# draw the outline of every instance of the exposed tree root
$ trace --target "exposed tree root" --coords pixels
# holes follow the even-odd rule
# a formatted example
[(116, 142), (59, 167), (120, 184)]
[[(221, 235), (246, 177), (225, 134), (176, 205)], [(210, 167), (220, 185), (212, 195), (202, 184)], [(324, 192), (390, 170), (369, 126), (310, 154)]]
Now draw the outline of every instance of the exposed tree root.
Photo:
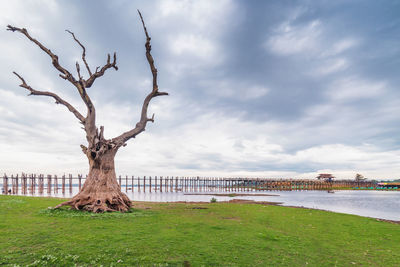
[(121, 192), (104, 192), (90, 195), (82, 191), (70, 200), (60, 204), (55, 207), (55, 209), (59, 208), (63, 206), (71, 206), (72, 209), (79, 210), (84, 210), (96, 213), (117, 211), (121, 212), (125, 212), (129, 210), (131, 206), (131, 202), (125, 194)]

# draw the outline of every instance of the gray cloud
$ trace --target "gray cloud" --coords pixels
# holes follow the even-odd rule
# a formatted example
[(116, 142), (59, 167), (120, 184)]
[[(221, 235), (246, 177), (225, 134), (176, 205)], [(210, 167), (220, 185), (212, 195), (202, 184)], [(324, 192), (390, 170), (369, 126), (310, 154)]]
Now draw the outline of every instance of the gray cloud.
[[(64, 29), (71, 29), (86, 46), (88, 60), (93, 68), (105, 63), (107, 53), (117, 52), (119, 71), (108, 71), (89, 91), (97, 106), (99, 125), (105, 125), (105, 136), (111, 137), (129, 129), (138, 121), (140, 105), (150, 86), (150, 74), (144, 54), (144, 36), (136, 12), (137, 7), (142, 10), (152, 37), (153, 52), (159, 72), (160, 87), (171, 94), (168, 98), (155, 99), (150, 110), (156, 114), (156, 122), (117, 155), (118, 172), (141, 175), (209, 175), (239, 175), (291, 177), (312, 177), (320, 171), (332, 171), (339, 177), (352, 177), (357, 172), (380, 178), (396, 178), (400, 167), (399, 84), (400, 32), (399, 5), (395, 0), (378, 3), (359, 1), (294, 1), (236, 1), (232, 0), (210, 1), (42, 1), (6, 2), (0, 4), (0, 21), (2, 25), (13, 24), (24, 27), (58, 54), (62, 63), (72, 71), (81, 51)], [(2, 149), (0, 172), (86, 172), (86, 162), (79, 148), (85, 137), (75, 118), (62, 107), (55, 105), (50, 99), (27, 96), (10, 72), (19, 71), (34, 88), (55, 91), (85, 111), (75, 90), (58, 77), (45, 54), (21, 36), (1, 30), (0, 58), (3, 63), (0, 67), (0, 141)]]

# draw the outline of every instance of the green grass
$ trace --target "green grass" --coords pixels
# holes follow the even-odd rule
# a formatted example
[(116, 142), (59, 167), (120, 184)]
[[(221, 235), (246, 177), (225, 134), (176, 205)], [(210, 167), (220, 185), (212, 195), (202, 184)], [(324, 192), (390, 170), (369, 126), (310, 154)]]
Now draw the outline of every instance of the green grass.
[(400, 266), (400, 225), (379, 221), (374, 219), (322, 211), (263, 205), (218, 203), (209, 204), (149, 203), (137, 203), (131, 213), (92, 214), (67, 210), (50, 210), (46, 208), (60, 203), (61, 199), (6, 196), (0, 196), (0, 265), (12, 266), (16, 264), (22, 266), (160, 266), (286, 266)]

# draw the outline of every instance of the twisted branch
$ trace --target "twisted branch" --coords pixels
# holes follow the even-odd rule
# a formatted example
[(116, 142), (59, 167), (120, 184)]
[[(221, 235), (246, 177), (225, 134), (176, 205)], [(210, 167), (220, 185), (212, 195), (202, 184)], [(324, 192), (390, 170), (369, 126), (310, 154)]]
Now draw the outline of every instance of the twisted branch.
[(68, 30), (65, 31), (69, 33), (70, 33), (75, 41), (80, 45), (83, 51), (82, 54), (82, 58), (90, 77), (92, 74), (92, 73), (88, 64), (86, 60), (86, 50), (85, 48), (80, 41), (76, 38), (74, 33)]
[(85, 87), (89, 89), (97, 78), (103, 76), (106, 70), (112, 68), (113, 68), (116, 70), (118, 70), (118, 66), (116, 64), (116, 52), (114, 52), (113, 57), (113, 62), (111, 62), (110, 58), (110, 54), (107, 55), (107, 62), (98, 72), (99, 67), (97, 67), (95, 73), (92, 74), (85, 82)]
[[(116, 53), (114, 52), (113, 58), (113, 62), (111, 62), (111, 58), (109, 53), (107, 56), (107, 62), (98, 72), (99, 67), (96, 68), (95, 73), (92, 73), (88, 64), (86, 60), (86, 50), (82, 43), (77, 39), (74, 33), (68, 30), (66, 30), (67, 32), (71, 34), (73, 38), (81, 47), (83, 51), (82, 54), (82, 59), (84, 63), (89, 74), (89, 78), (86, 80), (80, 79), (83, 83), (85, 88), (90, 88), (93, 84), (95, 80), (99, 77), (103, 76), (106, 70), (112, 68), (113, 68), (118, 71), (118, 67), (116, 64)], [(77, 69), (78, 71), (78, 66)]]
[[(17, 31), (21, 33), (27, 37), (31, 41), (37, 45), (42, 50), (51, 57), (53, 66), (60, 72), (59, 76), (64, 79), (69, 81), (77, 88), (80, 95), (82, 99), (86, 105), (88, 109), (88, 115), (94, 113), (94, 108), (90, 98), (86, 93), (85, 88), (85, 81), (81, 79), (77, 81), (70, 72), (60, 65), (58, 58), (58, 56), (51, 52), (51, 50), (47, 48), (41, 43), (37, 40), (30, 36), (29, 32), (24, 28), (20, 28), (9, 25), (8, 24), (7, 29), (13, 32)], [(77, 70), (80, 77), (79, 68), (79, 64), (77, 64)]]
[(19, 85), (19, 86), (28, 90), (31, 93), (28, 95), (39, 95), (48, 96), (53, 98), (56, 100), (55, 104), (61, 104), (67, 107), (70, 112), (72, 112), (79, 121), (84, 124), (85, 122), (85, 118), (70, 104), (66, 101), (64, 100), (56, 94), (51, 92), (43, 91), (39, 91), (34, 89), (26, 83), (24, 79), (20, 75), (15, 72), (13, 72), (21, 81), (23, 83)]
[(146, 38), (145, 46), (146, 50), (146, 57), (150, 67), (152, 73), (153, 79), (153, 86), (152, 90), (146, 97), (143, 103), (140, 121), (137, 123), (135, 128), (122, 134), (119, 136), (113, 139), (119, 146), (124, 145), (126, 141), (137, 136), (139, 134), (144, 131), (148, 121), (154, 122), (154, 113), (152, 118), (148, 118), (147, 114), (148, 106), (151, 100), (155, 97), (159, 96), (168, 95), (168, 92), (158, 92), (157, 75), (157, 70), (154, 64), (154, 60), (151, 54), (151, 38), (148, 33), (144, 20), (140, 11), (138, 9), (138, 13), (140, 17), (143, 27)]
[(75, 85), (76, 85), (77, 82), (70, 72), (61, 66), (58, 60), (58, 56), (51, 52), (51, 50), (47, 48), (43, 45), (37, 40), (31, 37), (28, 32), (25, 28), (20, 28), (9, 25), (8, 24), (7, 29), (8, 30), (13, 32), (17, 31), (21, 33), (26, 36), (29, 40), (36, 44), (42, 50), (51, 57), (53, 66), (61, 73), (59, 76), (64, 79), (69, 81)]

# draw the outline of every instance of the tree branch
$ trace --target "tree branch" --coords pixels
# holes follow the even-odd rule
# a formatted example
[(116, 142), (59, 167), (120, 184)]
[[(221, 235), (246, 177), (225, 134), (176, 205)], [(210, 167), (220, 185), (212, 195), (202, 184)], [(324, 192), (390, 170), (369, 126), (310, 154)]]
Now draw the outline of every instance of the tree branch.
[(84, 63), (89, 74), (89, 76), (92, 76), (92, 73), (88, 64), (86, 60), (86, 50), (85, 48), (79, 40), (75, 37), (74, 33), (68, 30), (66, 30), (67, 32), (71, 34), (73, 38), (81, 47), (83, 51), (82, 54), (82, 59)]
[(138, 13), (140, 17), (143, 27), (146, 38), (145, 46), (146, 50), (146, 57), (150, 67), (152, 73), (153, 79), (153, 87), (151, 92), (146, 97), (143, 103), (140, 121), (136, 124), (135, 128), (120, 135), (112, 140), (116, 142), (119, 146), (124, 145), (130, 139), (135, 137), (139, 134), (144, 131), (148, 121), (154, 122), (154, 113), (152, 118), (148, 118), (147, 114), (148, 106), (152, 98), (164, 95), (169, 95), (165, 92), (158, 92), (157, 75), (157, 70), (154, 64), (154, 60), (151, 54), (151, 42), (150, 44), (151, 39), (146, 28), (144, 20), (140, 11), (138, 9)]
[(118, 66), (116, 64), (116, 52), (114, 52), (113, 57), (113, 62), (110, 61), (110, 54), (107, 55), (107, 62), (98, 72), (99, 67), (97, 67), (95, 73), (94, 73), (86, 80), (85, 85), (86, 88), (90, 88), (94, 82), (97, 78), (103, 76), (106, 70), (110, 68), (115, 68), (113, 69), (118, 70)]
[(51, 57), (53, 66), (60, 72), (61, 72), (60, 77), (69, 81), (75, 85), (77, 82), (70, 72), (64, 68), (60, 65), (58, 60), (58, 56), (51, 52), (51, 50), (47, 48), (38, 41), (30, 36), (28, 32), (25, 28), (20, 28), (9, 25), (8, 24), (7, 29), (13, 32), (17, 31), (21, 33), (27, 37), (28, 39), (34, 43), (42, 50)]
[[(77, 88), (80, 95), (82, 99), (86, 105), (88, 109), (88, 115), (94, 113), (94, 108), (90, 98), (86, 93), (85, 86), (85, 81), (81, 78), (78, 82), (71, 73), (60, 65), (58, 60), (58, 56), (51, 52), (51, 50), (47, 48), (37, 40), (31, 37), (28, 32), (25, 28), (20, 28), (9, 25), (8, 24), (7, 29), (13, 32), (17, 31), (21, 33), (27, 37), (31, 41), (37, 45), (42, 50), (51, 57), (53, 66), (60, 72), (61, 72), (60, 77), (69, 81)], [(77, 67), (78, 75), (80, 76), (78, 63)]]
[(19, 86), (28, 90), (31, 93), (28, 95), (39, 95), (48, 96), (53, 98), (56, 100), (55, 104), (61, 104), (67, 107), (69, 111), (73, 113), (78, 120), (83, 124), (85, 123), (85, 118), (70, 104), (66, 101), (64, 100), (56, 94), (51, 92), (43, 91), (38, 91), (29, 86), (21, 76), (15, 72), (13, 72), (21, 81), (23, 83), (19, 85)]

